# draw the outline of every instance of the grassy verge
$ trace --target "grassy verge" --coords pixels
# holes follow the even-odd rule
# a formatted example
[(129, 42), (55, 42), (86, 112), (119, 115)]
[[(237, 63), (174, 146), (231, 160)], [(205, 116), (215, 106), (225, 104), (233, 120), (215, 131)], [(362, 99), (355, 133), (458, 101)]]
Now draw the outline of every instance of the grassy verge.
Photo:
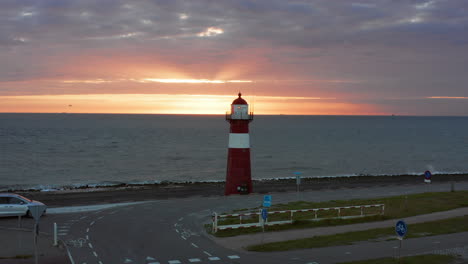
[[(301, 201), (284, 204), (278, 204), (272, 207), (269, 211), (282, 210), (290, 210), (312, 208), (337, 207), (370, 204), (385, 204), (385, 215), (376, 215), (362, 218), (344, 219), (329, 219), (321, 221), (312, 221), (306, 220), (314, 217), (311, 213), (295, 214), (293, 219), (294, 224), (266, 227), (266, 231), (275, 231), (293, 229), (310, 228), (324, 226), (330, 226), (350, 224), (400, 218), (459, 208), (468, 206), (468, 191), (427, 193), (406, 195), (372, 199), (336, 200), (321, 202), (311, 202)], [(218, 231), (215, 235), (219, 237), (224, 237), (261, 232), (261, 228), (245, 228), (239, 229)], [(288, 214), (269, 216), (269, 221), (276, 221), (290, 219)], [(341, 211), (341, 216), (354, 215), (359, 214), (360, 209), (347, 209)], [(239, 220), (237, 216), (220, 222), (218, 224), (238, 224)], [(331, 211), (320, 212), (319, 218), (336, 216), (336, 211), (330, 210)], [(380, 209), (378, 208), (366, 208), (365, 214), (378, 214)], [(258, 215), (247, 219), (243, 219), (243, 223), (258, 222)], [(240, 211), (236, 210), (236, 214), (248, 211), (256, 211), (254, 209)]]
[[(298, 249), (325, 247), (344, 245), (349, 245), (361, 241), (370, 241), (375, 242), (395, 239), (395, 231), (393, 227), (389, 228), (381, 228), (362, 231), (344, 233), (326, 236), (319, 236), (303, 239), (285, 241), (249, 246), (246, 250), (255, 251), (267, 252), (276, 251), (284, 251)], [(458, 217), (442, 220), (416, 224), (409, 225), (407, 238), (414, 238), (468, 231), (468, 215), (466, 216)]]
[(440, 255), (428, 254), (430, 255), (425, 255), (405, 257), (401, 258), (401, 261), (395, 258), (384, 258), (367, 260), (361, 261), (347, 262), (339, 263), (342, 264), (376, 264), (374, 263), (383, 264), (418, 264), (422, 263), (427, 264), (449, 264), (455, 261), (457, 257), (445, 255)]

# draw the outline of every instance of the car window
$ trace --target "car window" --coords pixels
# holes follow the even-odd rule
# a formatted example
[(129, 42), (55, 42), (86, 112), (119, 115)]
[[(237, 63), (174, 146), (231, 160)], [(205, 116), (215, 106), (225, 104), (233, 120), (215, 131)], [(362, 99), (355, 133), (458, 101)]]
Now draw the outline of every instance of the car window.
[(20, 204), (24, 203), (24, 201), (20, 199), (12, 197), (9, 199), (9, 203), (12, 204)]
[(0, 204), (8, 204), (9, 202), (8, 203), (8, 198), (6, 197), (0, 197)]

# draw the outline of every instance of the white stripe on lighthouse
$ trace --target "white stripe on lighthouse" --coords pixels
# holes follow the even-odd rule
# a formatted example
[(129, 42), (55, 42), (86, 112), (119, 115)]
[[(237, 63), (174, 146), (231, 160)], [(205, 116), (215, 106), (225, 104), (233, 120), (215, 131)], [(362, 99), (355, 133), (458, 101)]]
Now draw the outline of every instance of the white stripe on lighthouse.
[(229, 136), (229, 148), (250, 148), (250, 143), (249, 134), (247, 133), (230, 133)]

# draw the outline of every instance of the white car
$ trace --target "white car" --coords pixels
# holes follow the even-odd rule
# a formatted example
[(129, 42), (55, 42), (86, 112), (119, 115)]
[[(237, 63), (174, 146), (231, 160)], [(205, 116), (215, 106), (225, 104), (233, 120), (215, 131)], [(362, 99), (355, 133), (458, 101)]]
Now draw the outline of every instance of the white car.
[(29, 206), (40, 205), (45, 205), (38, 201), (31, 200), (27, 198), (17, 194), (9, 193), (0, 193), (0, 217), (9, 216), (25, 216), (32, 217), (29, 210)]

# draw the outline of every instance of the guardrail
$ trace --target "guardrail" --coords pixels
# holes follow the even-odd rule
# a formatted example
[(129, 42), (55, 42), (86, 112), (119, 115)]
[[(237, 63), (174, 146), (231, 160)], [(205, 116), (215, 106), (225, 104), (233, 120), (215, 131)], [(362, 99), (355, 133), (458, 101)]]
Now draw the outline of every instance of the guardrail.
[[(317, 221), (327, 219), (340, 219), (355, 218), (376, 215), (384, 215), (385, 208), (385, 204), (373, 204), (369, 205), (362, 205), (338, 207), (304, 209), (290, 210), (272, 211), (267, 214), (270, 215), (289, 214), (289, 217), (281, 217), (284, 218), (290, 218), (286, 220), (268, 221), (268, 217), (264, 224), (261, 215), (261, 209), (257, 212), (253, 212), (233, 214), (225, 214), (219, 215), (215, 212), (212, 216), (212, 232), (215, 233), (220, 230), (243, 228), (260, 227), (263, 225), (268, 226), (284, 224), (292, 224), (296, 215), (296, 218), (300, 217), (300, 213), (303, 213), (301, 220)], [(320, 213), (332, 210), (336, 210), (336, 216), (320, 217)], [(239, 224), (224, 224), (221, 222), (226, 222), (228, 218), (238, 218), (239, 220)], [(379, 213), (370, 213), (366, 212), (366, 208), (375, 208), (380, 207)], [(354, 213), (358, 208), (358, 214), (349, 214), (343, 215), (343, 211), (348, 209), (354, 209)], [(311, 218), (306, 217), (312, 213)], [(258, 223), (256, 220), (258, 215)], [(254, 222), (252, 218), (256, 218)], [(242, 223), (243, 221), (248, 223)]]

